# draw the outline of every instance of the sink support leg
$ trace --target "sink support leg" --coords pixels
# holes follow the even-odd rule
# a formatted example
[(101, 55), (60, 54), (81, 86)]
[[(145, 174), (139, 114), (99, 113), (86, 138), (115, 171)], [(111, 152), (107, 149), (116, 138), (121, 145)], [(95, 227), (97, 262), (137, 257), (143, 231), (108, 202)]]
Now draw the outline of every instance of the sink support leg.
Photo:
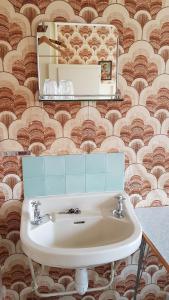
[[(31, 274), (33, 282), (33, 289), (36, 295), (42, 298), (54, 297), (59, 296), (65, 296), (69, 295), (78, 294), (78, 292), (77, 290), (71, 291), (60, 292), (44, 293), (38, 292), (38, 285), (36, 281), (36, 278), (32, 261), (30, 257), (28, 257), (28, 260)], [(88, 292), (92, 292), (105, 290), (110, 288), (113, 282), (114, 278), (114, 262), (112, 262), (111, 267), (111, 278), (108, 284), (102, 287), (93, 288), (89, 288), (85, 291)]]
[(36, 278), (33, 265), (32, 261), (30, 257), (28, 257), (28, 260), (31, 274), (33, 282), (33, 290), (34, 290), (38, 289), (38, 285), (36, 281)]
[(140, 251), (138, 263), (137, 275), (136, 279), (136, 283), (134, 291), (134, 295), (133, 300), (136, 300), (137, 293), (138, 291), (139, 285), (143, 270), (143, 260), (145, 252), (146, 245), (146, 241), (145, 241), (144, 237), (142, 237), (142, 241), (140, 247)]

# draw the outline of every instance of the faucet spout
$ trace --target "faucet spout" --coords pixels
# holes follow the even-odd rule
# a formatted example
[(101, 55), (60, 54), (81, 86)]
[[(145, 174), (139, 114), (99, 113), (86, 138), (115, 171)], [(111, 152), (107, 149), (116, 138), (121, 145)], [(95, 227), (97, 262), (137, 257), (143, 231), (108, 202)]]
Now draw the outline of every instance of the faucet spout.
[(35, 220), (31, 221), (31, 224), (36, 225), (38, 225), (46, 223), (51, 220), (52, 222), (53, 220), (53, 219), (51, 215), (50, 214), (46, 214), (42, 216), (38, 216), (40, 217), (37, 219), (33, 219)]
[(40, 205), (42, 204), (38, 201), (34, 201), (31, 203), (34, 209), (34, 218), (31, 222), (31, 224), (35, 225), (39, 225), (47, 222), (50, 220), (53, 220), (52, 215), (48, 214), (46, 214), (42, 216), (41, 217), (39, 206)]
[(124, 195), (118, 195), (117, 198), (118, 203), (117, 204), (117, 209), (113, 210), (113, 216), (115, 216), (117, 218), (122, 218), (124, 217), (124, 213), (123, 202), (124, 202), (126, 198), (124, 197), (122, 196)]

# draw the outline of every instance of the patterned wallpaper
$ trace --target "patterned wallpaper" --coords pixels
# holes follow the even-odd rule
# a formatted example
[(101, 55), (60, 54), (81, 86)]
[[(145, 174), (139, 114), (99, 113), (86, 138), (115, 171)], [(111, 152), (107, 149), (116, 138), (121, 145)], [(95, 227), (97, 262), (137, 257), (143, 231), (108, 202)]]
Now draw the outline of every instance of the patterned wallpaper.
[(113, 26), (110, 27), (100, 26), (97, 23), (97, 26), (85, 26), (85, 24), (79, 25), (65, 25), (59, 24), (57, 27), (58, 40), (62, 42), (66, 47), (65, 54), (60, 55), (58, 59), (58, 63), (64, 64), (68, 63), (69, 64), (98, 64), (98, 60), (111, 60), (114, 68), (116, 63), (117, 38), (117, 29)]
[[(109, 152), (124, 151), (126, 159), (125, 188), (131, 197), (133, 205), (139, 207), (169, 205), (169, 199), (169, 53), (169, 0), (65, 0), (23, 0), (0, 0), (0, 159), (0, 260), (2, 267), (2, 275), (3, 283), (6, 287), (6, 300), (35, 300), (39, 299), (31, 291), (31, 277), (26, 256), (22, 253), (19, 236), (20, 219), (23, 195), (21, 156), (27, 153), (34, 155), (94, 152)], [(50, 21), (94, 22), (114, 24), (118, 30), (120, 39), (119, 76), (119, 86), (124, 102), (53, 102), (38, 102), (37, 79), (37, 68), (35, 38), (37, 24), (43, 20)], [(66, 297), (58, 298), (65, 300), (124, 300), (132, 298), (136, 275), (139, 250), (130, 257), (116, 263), (115, 292), (111, 289), (100, 293), (96, 293), (83, 296)], [(151, 252), (147, 257), (139, 291), (138, 300), (164, 300), (169, 289), (169, 275), (159, 263), (157, 258)], [(74, 284), (74, 272), (70, 270), (47, 268), (43, 270), (36, 264), (38, 279), (42, 291), (72, 289)], [(98, 267), (89, 271), (90, 285), (104, 285), (110, 272), (110, 265)]]

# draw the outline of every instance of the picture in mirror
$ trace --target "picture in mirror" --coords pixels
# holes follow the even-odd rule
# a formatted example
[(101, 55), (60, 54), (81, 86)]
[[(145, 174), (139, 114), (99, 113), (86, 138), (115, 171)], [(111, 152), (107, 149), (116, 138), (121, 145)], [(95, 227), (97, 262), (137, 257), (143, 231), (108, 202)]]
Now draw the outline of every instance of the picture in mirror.
[(112, 80), (112, 61), (99, 61), (98, 63), (100, 64), (101, 68), (101, 80)]
[(112, 100), (116, 98), (117, 89), (118, 45), (118, 36), (116, 28), (112, 25), (98, 24), (67, 23), (59, 22), (46, 22), (39, 25), (37, 29), (37, 45), (38, 67), (39, 92), (40, 100), (56, 101), (73, 100)]

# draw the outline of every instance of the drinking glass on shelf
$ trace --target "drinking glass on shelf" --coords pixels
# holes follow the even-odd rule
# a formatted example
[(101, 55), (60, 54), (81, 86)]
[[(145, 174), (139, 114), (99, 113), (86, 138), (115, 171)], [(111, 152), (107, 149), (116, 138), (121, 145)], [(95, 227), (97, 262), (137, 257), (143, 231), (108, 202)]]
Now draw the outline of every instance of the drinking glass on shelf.
[(43, 99), (48, 100), (57, 100), (58, 90), (57, 82), (54, 80), (49, 79), (45, 79), (43, 89)]
[(60, 80), (59, 83), (59, 92), (58, 90), (59, 95), (63, 95), (62, 98), (62, 99), (69, 100), (73, 100), (74, 98), (74, 90), (72, 81), (68, 80)]

